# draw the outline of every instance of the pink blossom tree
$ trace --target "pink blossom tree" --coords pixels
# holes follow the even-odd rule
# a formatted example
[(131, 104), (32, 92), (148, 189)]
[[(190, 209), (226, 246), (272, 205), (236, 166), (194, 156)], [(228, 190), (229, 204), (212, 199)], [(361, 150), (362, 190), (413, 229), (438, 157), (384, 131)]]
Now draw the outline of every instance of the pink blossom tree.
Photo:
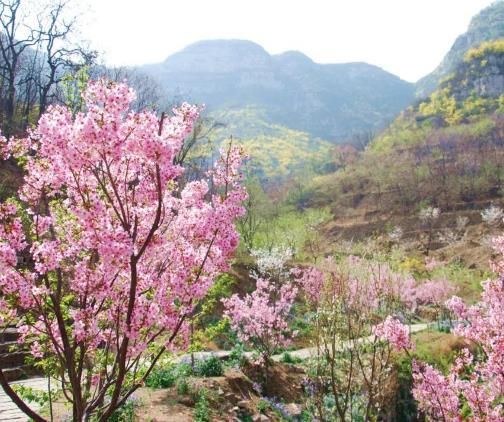
[[(23, 154), (26, 172), (20, 195), (24, 208), (8, 203), (0, 205), (0, 325), (18, 324), (24, 344), (30, 344), (33, 356), (50, 361), (50, 375), (58, 380), (65, 397), (71, 403), (74, 421), (89, 420), (92, 416), (103, 422), (141, 385), (166, 350), (184, 350), (188, 332), (187, 322), (196, 302), (202, 299), (218, 274), (227, 268), (227, 262), (239, 242), (232, 220), (244, 213), (240, 203), (247, 195), (239, 184), (241, 150), (229, 147), (209, 176), (212, 184), (202, 179), (182, 186), (178, 181), (184, 170), (173, 161), (199, 115), (199, 108), (186, 104), (159, 118), (151, 112), (132, 113), (127, 110), (135, 94), (126, 85), (94, 80), (83, 93), (87, 111), (74, 116), (63, 106), (50, 107), (28, 139), (4, 141), (4, 154)], [(0, 384), (13, 401), (34, 421), (45, 421), (11, 389), (0, 369)]]
[(262, 362), (267, 366), (273, 353), (278, 347), (289, 345), (294, 333), (289, 329), (288, 322), (291, 309), (297, 294), (297, 289), (291, 281), (280, 285), (268, 279), (257, 278), (256, 289), (251, 293), (242, 298), (236, 294), (229, 298), (222, 300), (226, 309), (225, 314), (231, 321), (231, 326), (237, 333), (240, 339), (260, 352)]
[[(397, 346), (387, 340), (389, 333), (395, 333), (391, 340), (400, 340), (402, 345), (408, 344), (409, 338), (408, 328), (400, 323), (397, 318), (387, 317), (412, 307), (414, 303), (414, 279), (407, 275), (393, 272), (387, 264), (351, 256), (339, 263), (329, 258), (324, 264), (325, 273), (322, 278), (315, 272), (302, 283), (315, 301), (316, 311), (313, 323), (314, 327), (315, 363), (309, 378), (309, 390), (313, 392), (308, 404), (317, 420), (348, 420), (358, 415), (364, 420), (373, 420), (381, 416), (393, 396), (393, 353)], [(328, 396), (335, 406), (330, 408), (326, 406)]]
[[(467, 307), (459, 297), (454, 297), (447, 302), (447, 306), (459, 320), (466, 321), (457, 326), (454, 331), (457, 335), (464, 337), (479, 347), (480, 353), (475, 354), (465, 349), (446, 376), (432, 366), (415, 362), (413, 375), (415, 382), (413, 393), (421, 411), (431, 419), (449, 422), (462, 420), (499, 422), (504, 420), (504, 409), (502, 403), (504, 396), (504, 263), (502, 259), (494, 265), (494, 269), (498, 274), (498, 278), (484, 282), (480, 303)], [(495, 240), (496, 250), (504, 255), (504, 236)]]
[(316, 306), (319, 302), (323, 292), (325, 279), (325, 273), (315, 267), (311, 267), (304, 268), (292, 268), (291, 273), (295, 278), (297, 284), (298, 284), (300, 292), (303, 294), (307, 303), (312, 306)]

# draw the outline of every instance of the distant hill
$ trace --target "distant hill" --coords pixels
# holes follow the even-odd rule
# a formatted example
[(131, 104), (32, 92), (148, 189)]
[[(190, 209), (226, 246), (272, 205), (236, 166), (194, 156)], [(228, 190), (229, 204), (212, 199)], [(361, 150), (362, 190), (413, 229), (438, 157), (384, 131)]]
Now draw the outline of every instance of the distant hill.
[(169, 57), (162, 63), (144, 66), (143, 70), (158, 79), (166, 90), (172, 95), (207, 105), (208, 111), (239, 110), (252, 106), (262, 110), (268, 122), (304, 132), (312, 136), (335, 142), (346, 140), (354, 134), (381, 129), (412, 101), (414, 94), (413, 85), (375, 66), (364, 63), (332, 64), (318, 64), (300, 52), (292, 51), (277, 55), (270, 55), (260, 46), (250, 41), (234, 40), (215, 40), (198, 42)]
[(415, 214), (419, 209), (430, 205), (451, 211), (485, 207), (493, 201), (500, 202), (503, 196), (502, 183), (504, 179), (504, 38), (482, 43), (479, 47), (468, 50), (454, 70), (429, 97), (409, 107), (352, 162), (342, 166), (334, 173), (316, 178), (312, 187), (314, 205), (331, 205), (334, 215), (353, 215), (360, 210), (369, 215), (382, 216), (386, 214), (407, 215)]
[(476, 47), (485, 41), (493, 40), (504, 37), (504, 0), (499, 0), (483, 10), (472, 19), (467, 32), (459, 36), (438, 67), (431, 73), (418, 81), (416, 85), (416, 95), (421, 98), (427, 97), (435, 90), (440, 82), (446, 77), (450, 75), (463, 60), (465, 53), (471, 48)]

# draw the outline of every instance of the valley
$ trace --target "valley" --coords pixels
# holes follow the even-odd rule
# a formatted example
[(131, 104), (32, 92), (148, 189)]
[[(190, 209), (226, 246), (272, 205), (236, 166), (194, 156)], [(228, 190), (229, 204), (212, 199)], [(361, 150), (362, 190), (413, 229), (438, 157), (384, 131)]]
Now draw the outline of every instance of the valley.
[[(256, 42), (237, 38), (208, 38), (191, 44), (160, 62), (133, 67), (113, 67), (96, 60), (98, 53), (74, 42), (62, 16), (65, 4), (50, 1), (34, 21), (25, 0), (7, 0), (0, 10), (0, 71), (0, 278), (0, 420), (156, 422), (195, 422), (503, 421), (504, 305), (504, 0), (494, 2), (475, 15), (435, 70), (413, 84), (375, 65), (363, 62), (319, 63), (297, 49), (272, 54)], [(29, 35), (15, 31), (23, 24), (35, 26)], [(65, 45), (55, 56), (53, 38)]]

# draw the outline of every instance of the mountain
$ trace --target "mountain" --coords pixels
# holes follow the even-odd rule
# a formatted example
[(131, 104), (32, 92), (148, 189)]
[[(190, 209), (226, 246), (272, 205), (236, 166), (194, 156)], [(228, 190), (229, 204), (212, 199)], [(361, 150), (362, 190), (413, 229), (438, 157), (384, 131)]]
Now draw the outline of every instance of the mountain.
[(260, 46), (250, 41), (236, 40), (213, 40), (198, 42), (169, 57), (162, 63), (143, 66), (143, 70), (156, 78), (171, 95), (207, 105), (209, 112), (247, 108), (251, 106), (261, 109), (269, 123), (283, 126), (334, 142), (345, 140), (354, 134), (381, 129), (412, 101), (414, 94), (413, 85), (375, 66), (364, 63), (330, 64), (318, 64), (302, 53), (293, 51), (271, 56)]
[(467, 32), (459, 36), (438, 67), (433, 72), (421, 79), (416, 84), (416, 95), (421, 98), (426, 97), (431, 94), (442, 80), (455, 70), (458, 65), (462, 63), (465, 53), (471, 48), (476, 47), (483, 42), (493, 40), (504, 37), (504, 0), (499, 0), (483, 10), (478, 14), (472, 18)]

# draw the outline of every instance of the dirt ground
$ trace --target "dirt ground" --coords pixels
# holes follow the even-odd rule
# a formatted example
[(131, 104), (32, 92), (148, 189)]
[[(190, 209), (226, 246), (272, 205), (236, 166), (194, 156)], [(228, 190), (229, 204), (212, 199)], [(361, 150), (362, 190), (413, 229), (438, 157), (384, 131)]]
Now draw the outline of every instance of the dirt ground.
[[(207, 397), (211, 411), (211, 420), (217, 422), (237, 421), (240, 416), (249, 416), (254, 421), (279, 421), (278, 417), (269, 410), (261, 413), (257, 410), (257, 404), (261, 401), (261, 397), (255, 388), (260, 371), (251, 364), (242, 371), (229, 368), (222, 377), (204, 378), (188, 378), (189, 389), (194, 392), (203, 389), (207, 390)], [(139, 422), (192, 422), (194, 417), (195, 398), (193, 394), (179, 395), (174, 387), (168, 389), (156, 390), (145, 388), (139, 390), (136, 395), (142, 402), (136, 413)], [(294, 366), (276, 362), (270, 371), (269, 381), (266, 387), (268, 396), (274, 397), (287, 404), (301, 401), (302, 391), (301, 383), (304, 373), (301, 369)]]

